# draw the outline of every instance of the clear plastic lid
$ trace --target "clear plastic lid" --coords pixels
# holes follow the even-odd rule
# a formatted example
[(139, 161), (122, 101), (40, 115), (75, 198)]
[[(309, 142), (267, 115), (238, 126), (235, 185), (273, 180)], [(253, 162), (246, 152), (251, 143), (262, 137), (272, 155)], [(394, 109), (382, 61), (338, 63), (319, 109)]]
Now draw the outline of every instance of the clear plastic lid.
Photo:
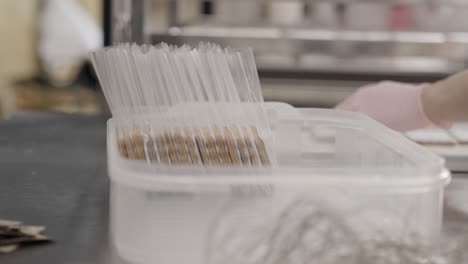
[(108, 121), (108, 154), (110, 175), (115, 180), (143, 186), (153, 184), (170, 186), (174, 184), (220, 185), (240, 183), (265, 184), (269, 183), (282, 184), (351, 184), (385, 188), (391, 186), (410, 188), (434, 188), (448, 183), (450, 175), (446, 168), (444, 160), (398, 133), (389, 129), (373, 120), (360, 114), (334, 110), (316, 109), (297, 109), (284, 104), (274, 103), (265, 103), (269, 116), (273, 136), (269, 140), (277, 162), (276, 166), (265, 168), (241, 167), (220, 168), (195, 166), (160, 166), (150, 165), (143, 161), (133, 161), (122, 158), (117, 151), (115, 136), (115, 125), (113, 120)]

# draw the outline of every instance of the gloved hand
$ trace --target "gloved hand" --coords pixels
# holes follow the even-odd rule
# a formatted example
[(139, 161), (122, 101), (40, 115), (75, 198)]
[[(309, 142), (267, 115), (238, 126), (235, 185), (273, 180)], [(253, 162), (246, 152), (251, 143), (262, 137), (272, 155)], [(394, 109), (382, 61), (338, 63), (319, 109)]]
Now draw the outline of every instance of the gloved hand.
[(464, 71), (437, 82), (432, 85), (423, 91), (422, 98), (422, 102), (426, 113), (429, 118), (436, 123), (449, 122), (464, 122), (468, 121), (468, 71)]
[(468, 121), (468, 71), (464, 71), (432, 84), (428, 84), (414, 85), (388, 81), (364, 87), (338, 105), (338, 109), (362, 112), (390, 127), (399, 131), (406, 131), (425, 127), (431, 125), (435, 125), (444, 128), (449, 128), (453, 122), (464, 122)]
[[(426, 127), (434, 124), (427, 115), (423, 107), (423, 90), (432, 89), (430, 84), (415, 85), (388, 81), (384, 81), (377, 84), (366, 86), (361, 88), (356, 92), (337, 106), (338, 109), (360, 112), (365, 114), (389, 127), (398, 131), (407, 131)], [(447, 126), (447, 124), (440, 123), (439, 126)]]

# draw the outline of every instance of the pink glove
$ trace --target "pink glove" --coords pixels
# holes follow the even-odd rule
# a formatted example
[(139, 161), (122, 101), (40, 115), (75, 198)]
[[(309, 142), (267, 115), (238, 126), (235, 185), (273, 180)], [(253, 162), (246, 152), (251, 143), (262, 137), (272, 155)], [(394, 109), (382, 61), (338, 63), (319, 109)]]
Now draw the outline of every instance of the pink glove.
[[(429, 119), (423, 109), (422, 104), (422, 90), (431, 85), (428, 84), (414, 85), (389, 81), (385, 81), (377, 84), (361, 87), (358, 91), (338, 105), (337, 109), (361, 112), (391, 128), (398, 131), (407, 131), (426, 127), (434, 124)], [(446, 124), (439, 124), (438, 126), (446, 127)]]

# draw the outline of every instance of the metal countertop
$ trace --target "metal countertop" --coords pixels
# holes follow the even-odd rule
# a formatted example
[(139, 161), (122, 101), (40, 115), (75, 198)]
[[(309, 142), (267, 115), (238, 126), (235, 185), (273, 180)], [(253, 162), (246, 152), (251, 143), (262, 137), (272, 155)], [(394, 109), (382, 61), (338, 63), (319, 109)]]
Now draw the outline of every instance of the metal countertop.
[[(106, 155), (105, 140), (106, 136), (105, 117), (99, 117), (46, 113), (18, 113), (8, 120), (0, 122), (0, 218), (22, 221), (26, 224), (47, 226), (46, 234), (57, 242), (51, 244), (25, 248), (8, 255), (0, 255), (0, 264), (50, 263), (71, 264), (98, 263), (117, 263), (108, 246), (108, 181), (106, 169)], [(447, 189), (444, 230), (450, 241), (468, 237), (468, 175), (458, 174)]]

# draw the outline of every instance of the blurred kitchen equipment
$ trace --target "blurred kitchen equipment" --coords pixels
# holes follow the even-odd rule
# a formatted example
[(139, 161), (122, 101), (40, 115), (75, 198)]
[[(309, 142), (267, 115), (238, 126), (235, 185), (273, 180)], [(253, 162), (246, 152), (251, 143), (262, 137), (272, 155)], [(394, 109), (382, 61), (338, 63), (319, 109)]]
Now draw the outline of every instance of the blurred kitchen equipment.
[(268, 11), (270, 22), (274, 25), (298, 25), (304, 21), (304, 9), (305, 5), (303, 0), (278, 0), (274, 1), (270, 1), (268, 7), (269, 7)]
[[(468, 9), (468, 3), (461, 1), (405, 1), (389, 0), (376, 2), (363, 0), (349, 1), (281, 0), (247, 1), (211, 0), (209, 6), (213, 7), (208, 15), (202, 11), (208, 6), (204, 1), (170, 0), (115, 0), (115, 6), (121, 7), (123, 3), (129, 4), (127, 8), (113, 8), (113, 42), (134, 41), (141, 43), (157, 43), (163, 41), (174, 44), (196, 44), (202, 40), (233, 47), (253, 47), (261, 81), (279, 79), (284, 86), (271, 100), (291, 102), (303, 101), (302, 92), (309, 94), (325, 91), (321, 88), (315, 91), (314, 82), (333, 84), (337, 81), (343, 81), (338, 87), (330, 86), (330, 91), (344, 89), (342, 94), (352, 92), (360, 84), (388, 79), (409, 82), (425, 82), (437, 80), (462, 69), (467, 65), (468, 51), (468, 28), (464, 29), (464, 23), (460, 19), (453, 23), (449, 18), (462, 18)], [(331, 97), (338, 93), (316, 97), (304, 96), (311, 99), (304, 104), (308, 106), (332, 106), (340, 100), (342, 96)], [(308, 90), (294, 88), (307, 82), (311, 84)], [(190, 13), (188, 20), (180, 13)], [(329, 98), (326, 103), (319, 98)], [(343, 87), (344, 82), (348, 83), (349, 87)], [(147, 8), (156, 5), (160, 8)], [(291, 92), (288, 96), (278, 97)]]
[(335, 10), (335, 3), (331, 2), (311, 0), (310, 2), (309, 0), (309, 7), (311, 10), (311, 16), (314, 22), (318, 23), (317, 24), (316, 26), (323, 27), (330, 27), (336, 24)]
[(238, 1), (226, 0), (219, 0), (215, 2), (215, 8), (214, 13), (217, 19), (216, 20), (223, 23), (232, 24), (244, 24), (248, 25), (253, 23), (254, 24), (259, 22), (262, 15), (262, 9), (263, 5), (261, 1), (256, 1), (242, 0)]
[(346, 21), (349, 27), (356, 30), (387, 30), (389, 22), (389, 9), (387, 4), (380, 2), (375, 2), (370, 1), (366, 2), (347, 3), (346, 17), (347, 15)]
[(396, 29), (406, 29), (410, 27), (413, 21), (412, 22), (413, 18), (412, 10), (409, 5), (403, 4), (393, 4), (391, 8), (391, 16), (390, 20), (391, 28)]
[(39, 43), (39, 57), (45, 74), (52, 85), (60, 87), (66, 86), (72, 83), (77, 77), (87, 59), (88, 52), (102, 46), (102, 33), (99, 27), (94, 21), (86, 12), (77, 0), (48, 0), (44, 2), (44, 8), (41, 13), (39, 27), (40, 36)]

